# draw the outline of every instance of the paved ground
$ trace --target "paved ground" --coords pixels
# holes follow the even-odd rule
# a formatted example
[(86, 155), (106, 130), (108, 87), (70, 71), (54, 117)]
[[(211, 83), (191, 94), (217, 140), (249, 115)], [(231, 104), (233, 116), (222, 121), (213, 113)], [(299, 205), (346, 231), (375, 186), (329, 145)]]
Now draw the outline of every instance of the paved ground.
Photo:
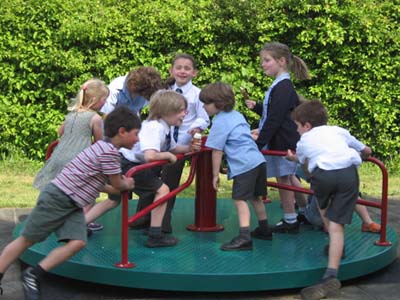
[[(179, 300), (200, 299), (216, 300), (221, 299), (272, 300), (281, 300), (300, 299), (299, 289), (275, 291), (232, 293), (210, 293), (166, 292), (123, 288), (100, 285), (72, 280), (49, 274), (42, 286), (42, 300), (113, 300), (146, 299), (150, 300), (163, 299), (175, 299)], [(342, 289), (331, 299), (352, 300), (398, 300), (400, 296), (400, 262), (398, 258), (393, 263), (384, 269), (370, 275), (343, 283)], [(12, 239), (12, 231), (15, 226), (30, 210), (24, 209), (0, 209), (0, 250)], [(4, 294), (0, 299), (9, 300), (19, 300), (24, 299), (20, 280), (21, 263), (14, 263), (3, 278), (2, 283)], [(400, 201), (391, 201), (388, 209), (389, 225), (400, 233)], [(370, 214), (374, 216), (373, 209)], [(400, 253), (398, 248), (398, 257)]]

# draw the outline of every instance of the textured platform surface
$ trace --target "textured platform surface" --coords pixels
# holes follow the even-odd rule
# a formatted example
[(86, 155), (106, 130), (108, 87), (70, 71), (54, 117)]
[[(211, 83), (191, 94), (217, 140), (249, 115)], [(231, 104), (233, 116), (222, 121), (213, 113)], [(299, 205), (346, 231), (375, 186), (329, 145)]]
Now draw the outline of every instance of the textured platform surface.
[[(178, 199), (174, 209), (173, 224), (174, 235), (181, 240), (177, 247), (150, 249), (143, 246), (147, 238), (141, 231), (129, 231), (129, 260), (137, 265), (130, 269), (115, 268), (114, 264), (121, 261), (120, 236), (120, 208), (116, 208), (98, 220), (106, 228), (93, 234), (88, 243), (87, 247), (67, 262), (52, 271), (56, 274), (75, 279), (111, 285), (137, 288), (184, 291), (257, 291), (293, 288), (307, 286), (319, 280), (326, 268), (327, 258), (322, 251), (328, 240), (328, 235), (309, 226), (302, 226), (298, 235), (275, 234), (272, 241), (254, 240), (254, 251), (226, 252), (219, 250), (220, 245), (238, 234), (237, 216), (232, 200), (218, 199), (217, 223), (225, 227), (224, 231), (203, 233), (187, 231), (185, 226), (194, 223), (194, 199)], [(346, 250), (346, 258), (341, 261), (340, 279), (344, 280), (361, 276), (383, 268), (391, 263), (396, 257), (397, 235), (394, 230), (388, 228), (388, 240), (393, 244), (388, 247), (377, 246), (373, 243), (379, 239), (379, 235), (360, 232), (360, 221), (355, 214), (352, 225), (346, 226), (345, 238)], [(45, 241), (27, 250), (21, 259), (28, 264), (35, 264), (57, 245), (55, 237), (51, 237)], [(278, 200), (267, 205), (270, 223), (278, 222), (282, 214)], [(135, 211), (136, 201), (130, 201), (131, 211)], [(18, 235), (22, 226), (18, 226), (13, 235)], [(252, 227), (256, 227), (256, 221), (253, 217)]]

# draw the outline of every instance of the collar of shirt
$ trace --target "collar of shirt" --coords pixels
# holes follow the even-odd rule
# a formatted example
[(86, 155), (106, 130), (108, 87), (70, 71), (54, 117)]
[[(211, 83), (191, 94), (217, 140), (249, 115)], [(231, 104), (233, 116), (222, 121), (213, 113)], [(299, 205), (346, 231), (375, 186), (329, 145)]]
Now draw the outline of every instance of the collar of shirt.
[(189, 81), (189, 82), (182, 86), (177, 86), (176, 83), (172, 86), (171, 85), (171, 89), (175, 91), (178, 87), (179, 88), (183, 91), (183, 95), (185, 95), (191, 88), (193, 84), (192, 85), (192, 81)]

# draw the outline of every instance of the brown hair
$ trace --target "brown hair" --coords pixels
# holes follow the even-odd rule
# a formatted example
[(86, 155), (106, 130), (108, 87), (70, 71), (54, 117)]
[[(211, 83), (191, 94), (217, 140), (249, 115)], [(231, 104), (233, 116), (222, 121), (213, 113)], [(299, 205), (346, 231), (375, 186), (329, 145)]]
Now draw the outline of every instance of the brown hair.
[(186, 98), (182, 95), (174, 91), (170, 90), (159, 90), (151, 97), (149, 105), (149, 113), (148, 120), (157, 120), (165, 116), (169, 115), (173, 113), (178, 113), (182, 111), (187, 109), (187, 102)]
[(322, 126), (327, 124), (328, 118), (328, 114), (326, 109), (324, 105), (318, 100), (310, 100), (302, 103), (295, 108), (292, 113), (291, 116), (293, 120), (298, 122), (304, 126), (307, 122), (310, 123), (312, 127)]
[(292, 71), (295, 77), (300, 80), (310, 79), (311, 78), (306, 64), (299, 56), (293, 55), (288, 46), (285, 44), (277, 42), (271, 42), (264, 45), (260, 52), (261, 53), (265, 51), (269, 53), (276, 61), (283, 57), (286, 61), (288, 68), (288, 70)]
[(223, 111), (227, 112), (231, 111), (234, 107), (235, 103), (235, 96), (232, 87), (228, 84), (221, 82), (212, 83), (207, 85), (202, 89), (200, 93), (199, 98), (204, 104), (209, 104), (214, 103), (216, 108)]
[(154, 92), (158, 90), (162, 87), (162, 83), (160, 74), (155, 68), (151, 67), (144, 67), (142, 66), (130, 71), (127, 76), (126, 80), (126, 84), (127, 88), (130, 93), (136, 93), (143, 96), (148, 100)]

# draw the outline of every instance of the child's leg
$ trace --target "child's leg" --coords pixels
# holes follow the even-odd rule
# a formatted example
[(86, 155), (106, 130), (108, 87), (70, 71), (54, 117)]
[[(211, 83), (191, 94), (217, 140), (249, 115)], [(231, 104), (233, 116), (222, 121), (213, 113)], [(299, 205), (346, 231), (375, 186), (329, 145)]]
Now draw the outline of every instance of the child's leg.
[(380, 225), (372, 221), (366, 206), (358, 204), (356, 204), (355, 209), (356, 213), (358, 214), (362, 221), (362, 225), (361, 230), (365, 232), (370, 232), (379, 233), (381, 229)]
[(14, 240), (5, 247), (2, 252), (0, 256), (0, 273), (4, 273), (8, 268), (23, 252), (34, 244), (35, 243), (28, 240), (24, 237), (20, 236)]
[[(336, 223), (332, 221), (329, 221), (328, 229), (329, 233), (329, 242), (330, 240), (329, 249), (328, 270), (332, 269), (337, 271), (339, 267), (342, 256), (344, 245), (344, 225)], [(329, 276), (325, 274), (324, 278)]]
[(250, 223), (250, 210), (245, 200), (234, 200), (235, 205), (237, 210), (239, 222), (239, 235), (231, 240), (231, 241), (222, 245), (220, 249), (225, 251), (248, 250), (252, 250), (252, 242), (249, 229)]
[(86, 246), (86, 242), (81, 240), (70, 240), (64, 245), (56, 248), (49, 253), (39, 264), (43, 270), (48, 271), (60, 264), (64, 262), (74, 255)]
[[(279, 189), (279, 192), (284, 213), (283, 220), (276, 224), (272, 230), (275, 232), (286, 233), (298, 233), (299, 229), (299, 224), (297, 220), (297, 214), (295, 211), (295, 204), (294, 206), (295, 201), (294, 192), (289, 190)], [(290, 174), (286, 176), (276, 178), (277, 182), (281, 184), (291, 185)]]
[(108, 199), (98, 203), (91, 208), (85, 215), (86, 222), (87, 224), (92, 222), (109, 210), (118, 206), (119, 202), (120, 201), (115, 201)]
[[(162, 222), (165, 212), (167, 204), (163, 203), (152, 210), (151, 215), (151, 227), (161, 227)], [(159, 199), (169, 193), (169, 189), (167, 185), (163, 184), (157, 191), (153, 202), (157, 201)]]
[[(299, 192), (295, 192), (295, 200), (298, 206), (299, 206), (299, 210), (303, 209), (306, 207), (307, 203), (307, 199), (305, 195), (305, 194)], [(296, 175), (290, 175), (290, 177), (291, 185), (295, 187), (303, 188), (303, 187), (300, 181)]]
[(251, 233), (251, 237), (266, 240), (272, 240), (272, 230), (268, 227), (267, 213), (264, 202), (263, 203), (262, 197), (258, 197), (253, 200), (251, 200), (252, 205), (256, 214), (258, 221), (258, 227), (254, 229)]

